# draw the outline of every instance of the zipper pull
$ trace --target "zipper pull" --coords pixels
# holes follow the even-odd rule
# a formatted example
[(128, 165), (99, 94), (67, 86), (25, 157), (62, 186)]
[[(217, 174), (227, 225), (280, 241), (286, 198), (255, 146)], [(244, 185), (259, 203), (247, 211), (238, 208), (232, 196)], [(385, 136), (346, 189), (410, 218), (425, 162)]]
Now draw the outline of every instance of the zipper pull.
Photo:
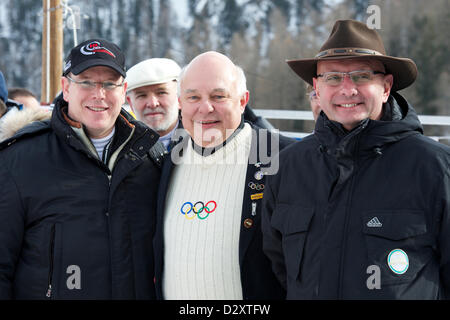
[(51, 296), (52, 290), (52, 287), (50, 283), (47, 291), (46, 296), (48, 298), (52, 297)]
[(255, 216), (256, 214), (256, 207), (257, 203), (256, 202), (252, 202), (252, 213), (251, 211), (252, 216)]

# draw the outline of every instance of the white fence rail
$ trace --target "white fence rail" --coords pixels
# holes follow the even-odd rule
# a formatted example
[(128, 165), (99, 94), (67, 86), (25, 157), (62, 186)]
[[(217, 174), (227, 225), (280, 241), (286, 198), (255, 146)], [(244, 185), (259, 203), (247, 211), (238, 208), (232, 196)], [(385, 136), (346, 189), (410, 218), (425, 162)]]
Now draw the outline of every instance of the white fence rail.
[[(314, 121), (313, 115), (311, 111), (291, 110), (260, 109), (253, 109), (256, 115), (269, 119), (296, 120), (307, 120)], [(446, 126), (450, 126), (450, 116), (441, 116), (419, 115), (419, 119), (423, 125)], [(311, 133), (281, 131), (284, 135), (295, 138), (301, 138)], [(450, 140), (450, 136), (429, 136), (437, 141), (444, 140)]]

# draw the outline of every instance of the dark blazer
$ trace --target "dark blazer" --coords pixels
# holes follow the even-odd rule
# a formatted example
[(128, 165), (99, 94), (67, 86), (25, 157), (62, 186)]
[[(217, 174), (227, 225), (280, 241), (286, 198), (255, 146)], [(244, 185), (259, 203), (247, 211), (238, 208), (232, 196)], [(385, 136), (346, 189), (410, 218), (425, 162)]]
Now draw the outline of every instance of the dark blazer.
[[(255, 174), (259, 171), (264, 171), (264, 165), (249, 163), (247, 171), (243, 201), (239, 247), (239, 258), (243, 295), (244, 299), (285, 299), (285, 292), (277, 280), (272, 270), (270, 262), (263, 252), (262, 247), (261, 216), (262, 198), (253, 200), (250, 198), (254, 194), (262, 193), (262, 190), (251, 189), (248, 185), (252, 182), (259, 185), (264, 184), (265, 176), (262, 176), (261, 180), (255, 179)], [(157, 222), (156, 231), (154, 239), (155, 261), (155, 282), (157, 298), (162, 300), (162, 281), (164, 240), (163, 229), (165, 201), (171, 175), (174, 165), (169, 154), (164, 162), (162, 170), (161, 180), (158, 193), (157, 210)], [(270, 150), (271, 138), (279, 138), (279, 150), (296, 140), (291, 139), (277, 134), (271, 133), (267, 135), (263, 135), (253, 126), (254, 131), (258, 142), (262, 139), (267, 139), (269, 146), (267, 149)], [(189, 143), (189, 136), (184, 136), (177, 145), (181, 147), (185, 143)], [(252, 147), (251, 154), (260, 148), (261, 143), (255, 143), (252, 140)], [(261, 161), (259, 151), (257, 154), (257, 163)]]

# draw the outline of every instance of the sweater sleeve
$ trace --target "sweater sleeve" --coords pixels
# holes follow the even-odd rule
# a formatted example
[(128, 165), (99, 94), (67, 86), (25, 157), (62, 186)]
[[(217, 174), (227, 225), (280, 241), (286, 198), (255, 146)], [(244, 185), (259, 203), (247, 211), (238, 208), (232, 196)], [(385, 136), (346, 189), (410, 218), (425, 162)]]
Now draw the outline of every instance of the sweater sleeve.
[(12, 285), (15, 272), (15, 268), (21, 249), (24, 230), (24, 212), (17, 187), (11, 176), (5, 168), (1, 166), (0, 171), (0, 183), (1, 187), (0, 200), (0, 299), (13, 299)]

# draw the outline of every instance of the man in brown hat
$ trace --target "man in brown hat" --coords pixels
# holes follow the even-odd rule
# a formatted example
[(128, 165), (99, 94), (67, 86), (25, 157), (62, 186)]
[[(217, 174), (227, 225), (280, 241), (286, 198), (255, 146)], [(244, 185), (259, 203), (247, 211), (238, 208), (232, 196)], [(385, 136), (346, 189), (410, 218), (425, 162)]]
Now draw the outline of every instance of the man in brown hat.
[(415, 111), (397, 91), (413, 83), (418, 72), (413, 60), (388, 56), (379, 35), (364, 24), (353, 20), (336, 21), (329, 38), (314, 59), (287, 60), (290, 67), (316, 90), (322, 111), (317, 120), (314, 134), (280, 153), (280, 169), (277, 175), (268, 177), (264, 194), (263, 221), (264, 250), (271, 260), (273, 269), (282, 285), (286, 288), (288, 299), (437, 299), (449, 297), (450, 279), (450, 148), (423, 136), (423, 130)]

